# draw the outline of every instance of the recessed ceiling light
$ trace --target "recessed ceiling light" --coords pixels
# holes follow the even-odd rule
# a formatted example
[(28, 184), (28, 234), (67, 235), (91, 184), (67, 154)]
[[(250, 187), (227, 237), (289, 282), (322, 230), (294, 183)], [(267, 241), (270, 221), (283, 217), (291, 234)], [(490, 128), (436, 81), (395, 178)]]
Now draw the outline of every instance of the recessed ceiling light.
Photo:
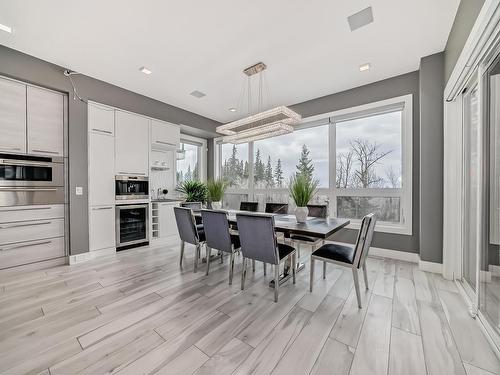
[(0, 30), (1, 30), (8, 33), (12, 33), (12, 28), (8, 26), (1, 24), (0, 25)]
[(141, 67), (139, 70), (143, 73), (147, 75), (149, 75), (153, 72), (145, 67)]
[(359, 66), (359, 71), (361, 72), (366, 71), (370, 69), (370, 64), (368, 63), (364, 64)]
[(371, 6), (370, 6), (352, 15), (347, 18), (351, 31), (353, 31), (369, 24), (373, 22), (374, 21), (373, 14)]
[(231, 112), (235, 112), (238, 110), (235, 108), (229, 108), (229, 111)]
[(198, 99), (203, 97), (207, 95), (206, 94), (197, 90), (194, 91), (189, 94), (197, 98), (198, 98)]

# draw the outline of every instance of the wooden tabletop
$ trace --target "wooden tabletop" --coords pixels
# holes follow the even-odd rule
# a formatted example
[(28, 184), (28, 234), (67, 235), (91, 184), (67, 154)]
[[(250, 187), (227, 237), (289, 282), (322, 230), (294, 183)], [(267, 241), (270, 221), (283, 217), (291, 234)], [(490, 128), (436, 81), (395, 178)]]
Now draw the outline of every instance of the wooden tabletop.
[[(294, 215), (286, 215), (274, 214), (275, 222), (275, 228), (279, 231), (315, 237), (323, 239), (327, 239), (336, 232), (350, 224), (349, 219), (333, 218), (323, 218), (309, 217), (305, 223), (297, 223), (296, 219)], [(236, 222), (236, 213), (249, 213), (245, 211), (233, 210), (226, 210), (229, 222), (235, 224)], [(201, 215), (201, 212), (195, 212), (195, 215)], [(257, 213), (252, 213), (253, 214), (259, 214)]]

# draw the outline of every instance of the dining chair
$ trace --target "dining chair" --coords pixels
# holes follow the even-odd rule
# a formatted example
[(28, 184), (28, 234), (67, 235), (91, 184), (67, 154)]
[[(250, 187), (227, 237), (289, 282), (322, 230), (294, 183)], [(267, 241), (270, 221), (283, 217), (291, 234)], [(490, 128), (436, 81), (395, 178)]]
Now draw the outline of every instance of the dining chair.
[(258, 202), (248, 202), (242, 201), (240, 204), (240, 211), (258, 212)]
[(215, 249), (221, 251), (221, 262), (222, 260), (223, 252), (230, 253), (229, 280), (229, 285), (232, 285), (234, 266), (234, 258), (235, 254), (240, 247), (240, 240), (238, 235), (230, 233), (227, 215), (226, 211), (214, 210), (202, 210), (201, 213), (204, 225), (204, 231), (206, 239), (206, 258), (207, 260), (206, 275), (209, 274), (210, 261), (211, 253), (211, 249)]
[(371, 244), (376, 222), (375, 214), (371, 213), (363, 217), (355, 245), (351, 246), (329, 243), (322, 246), (311, 254), (310, 271), (310, 292), (314, 291), (313, 290), (314, 274), (315, 260), (323, 261), (323, 279), (326, 279), (326, 263), (331, 263), (347, 267), (352, 269), (357, 299), (359, 308), (362, 308), (358, 272), (361, 267), (363, 271), (366, 290), (369, 290), (366, 266), (366, 260)]
[(295, 248), (286, 244), (278, 243), (275, 231), (274, 218), (272, 215), (268, 215), (252, 213), (238, 213), (236, 216), (239, 230), (241, 245), (241, 250), (243, 257), (243, 262), (241, 282), (241, 289), (244, 290), (247, 260), (255, 260), (274, 265), (275, 269), (274, 296), (274, 301), (277, 302), (279, 291), (280, 264), (291, 258), (291, 266), (294, 285), (296, 281), (295, 257), (296, 253)]
[(286, 215), (288, 214), (288, 209), (289, 205), (286, 203), (271, 203), (267, 202), (265, 206), (265, 213), (281, 214)]
[[(296, 234), (292, 234), (290, 237), (291, 242), (297, 245), (297, 256), (300, 261), (301, 256), (300, 251), (300, 245), (303, 244), (311, 246), (312, 250), (314, 251), (317, 245), (320, 243), (324, 244), (324, 240), (316, 237), (304, 235)], [(308, 216), (318, 218), (328, 218), (328, 205), (306, 205), (309, 211)]]
[[(181, 205), (181, 207), (189, 208), (193, 210), (194, 211), (200, 211), (202, 208), (202, 202), (182, 202)], [(203, 229), (202, 218), (198, 216), (199, 217), (195, 217), (196, 224), (198, 225), (198, 229)]]
[(201, 247), (205, 242), (205, 234), (203, 229), (198, 229), (194, 217), (193, 212), (190, 208), (180, 207), (174, 207), (174, 212), (178, 230), (181, 241), (180, 258), (180, 267), (182, 268), (185, 246), (185, 242), (195, 245), (194, 272), (197, 272), (198, 265), (198, 261), (200, 257)]

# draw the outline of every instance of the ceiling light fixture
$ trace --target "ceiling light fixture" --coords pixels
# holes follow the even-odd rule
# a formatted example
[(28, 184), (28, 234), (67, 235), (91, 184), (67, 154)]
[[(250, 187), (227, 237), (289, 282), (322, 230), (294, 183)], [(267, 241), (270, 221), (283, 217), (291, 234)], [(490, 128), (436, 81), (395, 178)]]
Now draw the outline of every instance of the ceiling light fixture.
[[(247, 77), (247, 94), (248, 110), (249, 116), (217, 127), (216, 132), (224, 135), (223, 142), (227, 142), (235, 144), (258, 140), (268, 138), (293, 132), (294, 126), (302, 120), (301, 115), (285, 106), (280, 106), (262, 112), (263, 96), (263, 72), (267, 67), (264, 63), (260, 62), (243, 70)], [(259, 74), (259, 89), (258, 96), (257, 113), (251, 114), (252, 105), (251, 88), (251, 76)], [(241, 100), (244, 100), (244, 90), (242, 90), (242, 95)]]
[(359, 66), (359, 71), (361, 72), (366, 71), (370, 69), (370, 64), (368, 63), (364, 64)]
[(231, 112), (235, 112), (238, 110), (235, 108), (229, 108), (229, 111)]
[(8, 33), (12, 33), (12, 28), (8, 26), (1, 24), (0, 25), (0, 30), (1, 30)]
[(153, 74), (152, 73), (152, 71), (143, 66), (143, 68), (142, 66), (139, 70), (143, 73), (147, 75)]

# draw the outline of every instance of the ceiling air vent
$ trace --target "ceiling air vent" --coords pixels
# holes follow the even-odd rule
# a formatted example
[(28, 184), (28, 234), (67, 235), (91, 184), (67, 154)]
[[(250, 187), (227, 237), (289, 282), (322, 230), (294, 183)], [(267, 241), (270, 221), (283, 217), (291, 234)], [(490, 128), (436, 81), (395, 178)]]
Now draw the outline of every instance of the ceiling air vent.
[(194, 91), (189, 94), (197, 98), (198, 98), (198, 99), (203, 97), (207, 95), (206, 94), (197, 90)]
[(352, 15), (347, 18), (351, 31), (352, 31), (356, 30), (373, 22), (373, 14), (371, 6), (370, 6)]

